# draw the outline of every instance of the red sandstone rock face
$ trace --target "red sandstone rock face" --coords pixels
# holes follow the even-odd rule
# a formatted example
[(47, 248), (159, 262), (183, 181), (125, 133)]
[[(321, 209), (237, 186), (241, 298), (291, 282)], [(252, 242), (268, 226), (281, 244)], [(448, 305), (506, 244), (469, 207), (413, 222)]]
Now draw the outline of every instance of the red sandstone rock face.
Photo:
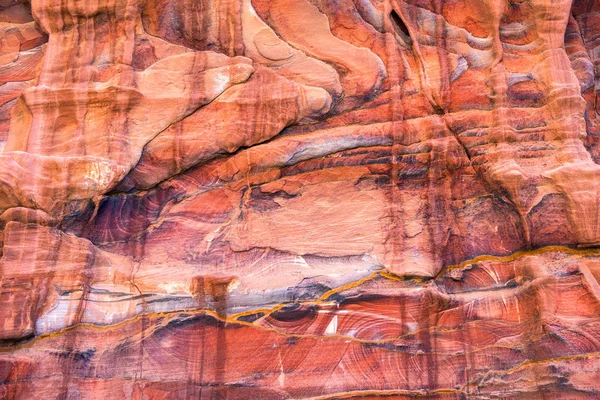
[(0, 0), (0, 399), (347, 398), (391, 396), (398, 398), (587, 398), (600, 396), (600, 213), (600, 149), (599, 145), (600, 3), (594, 0), (336, 0), (98, 0), (94, 1)]

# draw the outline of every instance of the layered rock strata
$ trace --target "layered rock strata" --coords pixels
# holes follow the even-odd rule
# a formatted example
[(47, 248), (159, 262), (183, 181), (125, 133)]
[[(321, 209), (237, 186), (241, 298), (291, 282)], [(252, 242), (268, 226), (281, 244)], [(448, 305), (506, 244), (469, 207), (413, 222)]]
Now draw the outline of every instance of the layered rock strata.
[(600, 163), (598, 107), (600, 70), (600, 4), (593, 0), (199, 0), (0, 0), (0, 398), (345, 398), (378, 396), (449, 398), (587, 398), (599, 395), (600, 231)]

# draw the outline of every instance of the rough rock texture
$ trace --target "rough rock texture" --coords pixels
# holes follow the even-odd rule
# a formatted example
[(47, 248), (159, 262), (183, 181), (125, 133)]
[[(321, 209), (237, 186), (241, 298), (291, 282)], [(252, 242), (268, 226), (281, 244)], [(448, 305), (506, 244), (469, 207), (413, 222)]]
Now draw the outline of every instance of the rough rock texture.
[(600, 398), (600, 2), (593, 0), (0, 0), (0, 399), (373, 398)]

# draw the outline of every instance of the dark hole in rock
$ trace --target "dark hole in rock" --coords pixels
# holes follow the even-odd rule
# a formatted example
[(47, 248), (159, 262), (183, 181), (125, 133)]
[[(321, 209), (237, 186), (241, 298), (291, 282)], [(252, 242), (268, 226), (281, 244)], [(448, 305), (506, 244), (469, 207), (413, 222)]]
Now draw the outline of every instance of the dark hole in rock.
[(394, 28), (396, 32), (401, 38), (405, 43), (406, 45), (411, 46), (412, 44), (412, 40), (407, 26), (402, 19), (396, 12), (395, 10), (392, 10), (390, 14), (390, 19)]

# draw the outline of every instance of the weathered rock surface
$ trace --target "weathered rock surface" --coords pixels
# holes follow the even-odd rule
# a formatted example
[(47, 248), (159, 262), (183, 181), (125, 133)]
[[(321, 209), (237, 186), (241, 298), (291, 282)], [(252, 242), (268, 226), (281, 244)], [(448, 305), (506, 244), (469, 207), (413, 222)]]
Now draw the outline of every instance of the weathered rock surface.
[(62, 0), (0, 0), (0, 398), (104, 399), (429, 397), (434, 398), (591, 398), (600, 396), (600, 103), (600, 3), (595, 0)]

